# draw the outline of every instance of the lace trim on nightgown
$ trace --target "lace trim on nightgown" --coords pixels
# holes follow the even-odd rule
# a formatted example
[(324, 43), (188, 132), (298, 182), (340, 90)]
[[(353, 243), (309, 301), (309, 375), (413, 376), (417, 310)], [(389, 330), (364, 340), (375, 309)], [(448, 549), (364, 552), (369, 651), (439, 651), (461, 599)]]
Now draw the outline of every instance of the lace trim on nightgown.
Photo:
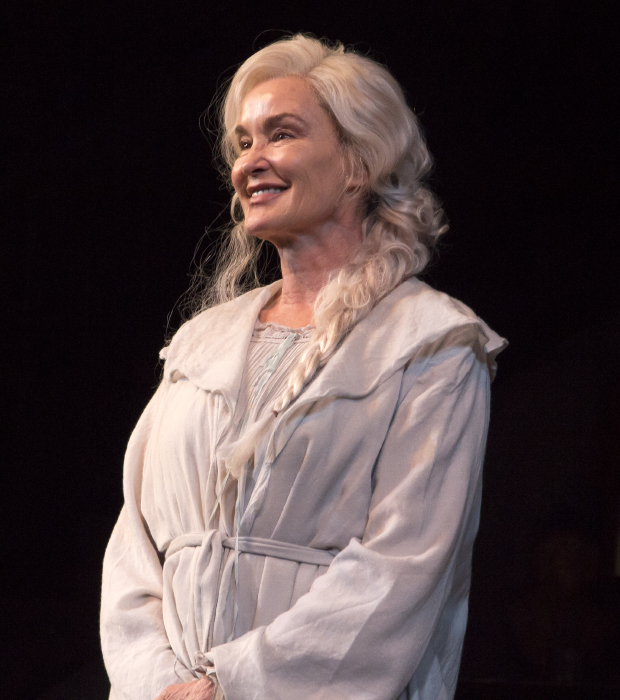
[(314, 326), (310, 325), (294, 329), (271, 322), (263, 323), (258, 320), (253, 330), (252, 341), (259, 339), (266, 340), (274, 340), (283, 341), (292, 333), (296, 334), (300, 340), (305, 340), (309, 338), (314, 330)]

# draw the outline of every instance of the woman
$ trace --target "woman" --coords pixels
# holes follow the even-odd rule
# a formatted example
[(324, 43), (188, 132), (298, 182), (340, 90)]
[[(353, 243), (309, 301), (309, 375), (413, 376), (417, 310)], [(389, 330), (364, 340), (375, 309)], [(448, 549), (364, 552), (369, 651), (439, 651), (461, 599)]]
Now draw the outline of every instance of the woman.
[[(182, 327), (164, 351), (164, 378), (131, 437), (125, 464), (125, 504), (105, 555), (101, 637), (114, 700), (210, 699), (215, 693), (227, 700), (313, 698), (450, 698), (454, 692), (466, 619), (471, 553), (478, 522), (481, 468), (487, 431), (490, 371), (504, 342), (467, 308), (416, 279), (442, 230), (440, 209), (421, 181), (432, 165), (415, 118), (391, 74), (372, 60), (301, 35), (272, 44), (246, 60), (233, 78), (223, 105), (223, 150), (232, 175), (234, 226), (205, 309)], [(261, 240), (274, 244), (280, 256), (282, 281), (238, 295), (239, 279), (251, 272)]]

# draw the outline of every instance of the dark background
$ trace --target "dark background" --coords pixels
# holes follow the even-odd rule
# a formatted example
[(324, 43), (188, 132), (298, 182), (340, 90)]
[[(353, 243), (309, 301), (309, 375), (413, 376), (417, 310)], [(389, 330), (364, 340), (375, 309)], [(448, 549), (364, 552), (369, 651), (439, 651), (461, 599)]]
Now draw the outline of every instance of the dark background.
[(101, 2), (5, 2), (3, 12), (5, 224), (3, 228), (4, 394), (2, 426), (8, 440), (3, 448), (0, 616), (3, 633), (1, 695), (17, 699), (105, 698), (106, 690), (97, 632), (100, 568), (105, 545), (122, 503), (122, 458), (128, 436), (160, 377), (157, 352), (180, 321), (176, 303), (188, 286), (197, 242), (226, 207), (227, 196), (211, 166), (212, 152), (198, 125), (218, 86), (246, 56), (288, 31), (307, 31), (351, 44), (389, 66), (421, 119), (437, 164), (431, 183), (443, 201), (451, 223), (438, 260), (425, 279), (468, 304), (512, 344), (502, 356), (494, 393), (481, 528), (475, 555), (470, 617), (459, 698), (613, 697), (620, 664), (618, 651), (620, 492), (618, 457), (620, 298), (618, 291), (616, 141), (613, 3), (490, 0), (406, 2)]

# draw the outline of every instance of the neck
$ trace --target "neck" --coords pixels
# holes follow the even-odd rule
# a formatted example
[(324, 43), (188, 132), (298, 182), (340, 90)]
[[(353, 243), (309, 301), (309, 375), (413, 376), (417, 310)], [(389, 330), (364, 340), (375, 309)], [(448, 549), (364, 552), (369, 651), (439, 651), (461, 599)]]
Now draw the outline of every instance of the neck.
[(276, 245), (280, 258), (283, 283), (281, 290), (261, 312), (260, 319), (263, 323), (269, 321), (295, 328), (305, 326), (313, 322), (314, 304), (321, 289), (327, 282), (331, 273), (339, 269), (351, 260), (361, 244), (362, 238), (362, 226), (361, 219), (357, 218), (348, 226), (333, 223), (323, 228), (318, 236), (316, 231), (311, 234), (298, 234), (285, 241), (278, 241)]

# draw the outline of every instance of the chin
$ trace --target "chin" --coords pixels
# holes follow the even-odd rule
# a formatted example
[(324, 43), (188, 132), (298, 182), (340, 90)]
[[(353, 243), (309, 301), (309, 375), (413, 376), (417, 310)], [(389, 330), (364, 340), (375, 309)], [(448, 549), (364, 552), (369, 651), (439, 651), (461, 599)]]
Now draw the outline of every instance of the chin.
[(247, 235), (258, 239), (270, 242), (275, 243), (284, 239), (287, 238), (286, 229), (276, 228), (272, 226), (260, 225), (257, 224), (248, 226), (246, 223), (245, 230)]
[(250, 228), (246, 226), (245, 231), (248, 236), (256, 238), (263, 240), (269, 240), (273, 232), (265, 229), (261, 227), (252, 227)]

